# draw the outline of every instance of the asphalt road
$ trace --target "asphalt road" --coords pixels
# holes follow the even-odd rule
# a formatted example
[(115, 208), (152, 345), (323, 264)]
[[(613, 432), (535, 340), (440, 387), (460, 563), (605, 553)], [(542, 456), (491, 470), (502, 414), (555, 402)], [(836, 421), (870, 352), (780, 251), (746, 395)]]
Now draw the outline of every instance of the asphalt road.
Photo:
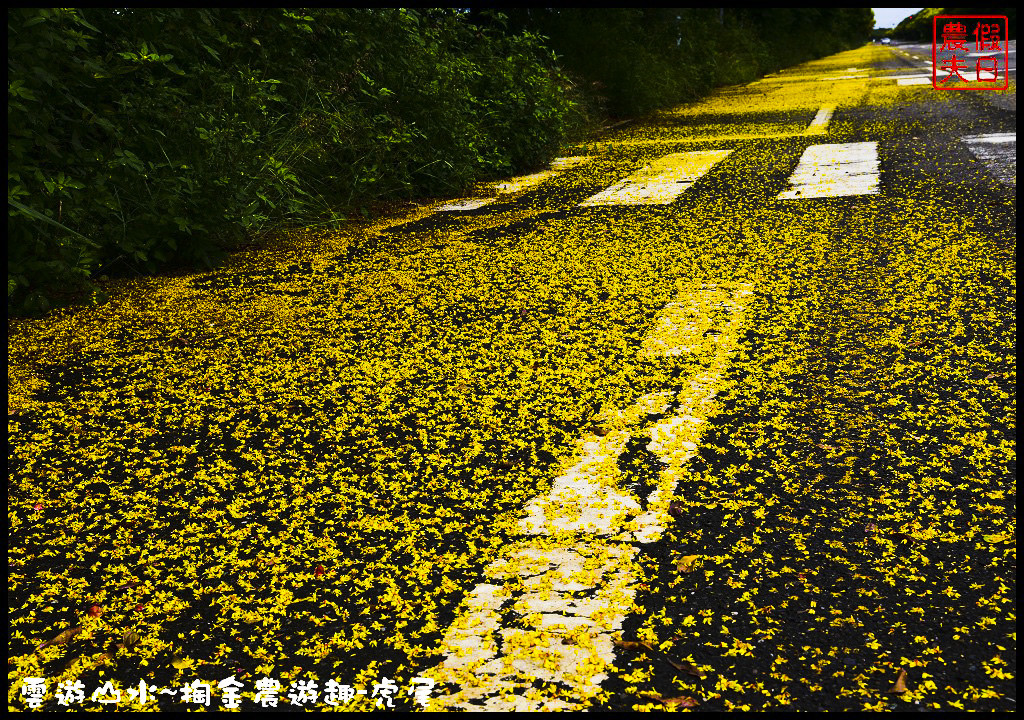
[(246, 707), (287, 709), (443, 709), (946, 710), (1015, 708), (1015, 75), (1010, 93), (937, 91), (913, 79), (927, 73), (919, 48), (868, 46), (722, 91), (706, 100), (612, 128), (537, 174), (482, 187), (470, 197), (432, 201), (336, 232), (296, 233), (214, 272), (126, 282), (112, 289), (109, 304), (9, 325), (9, 704), (16, 708), (112, 705), (176, 711), (212, 689), (211, 705), (226, 705), (237, 681)]

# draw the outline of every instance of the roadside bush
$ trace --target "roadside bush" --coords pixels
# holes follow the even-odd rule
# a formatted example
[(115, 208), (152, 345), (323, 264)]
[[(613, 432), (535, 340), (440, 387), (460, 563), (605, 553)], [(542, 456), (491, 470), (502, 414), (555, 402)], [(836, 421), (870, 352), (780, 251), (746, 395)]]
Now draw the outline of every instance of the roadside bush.
[(326, 9), (19, 9), (9, 11), (9, 201), (8, 312), (38, 312), (84, 296), (96, 275), (146, 273), (173, 266), (210, 265), (237, 242), (273, 227), (339, 222), (344, 214), (381, 198), (457, 192), (476, 179), (530, 169), (545, 161), (583, 119), (573, 88), (537, 35), (477, 29), (457, 11)]
[[(512, 29), (533, 31), (545, 36), (565, 70), (585, 78), (588, 90), (601, 96), (596, 103), (604, 105), (613, 116), (627, 117), (698, 98), (717, 86), (749, 81), (769, 72), (865, 43), (873, 25), (873, 16), (869, 8), (751, 8), (725, 8), (507, 9)], [(473, 20), (484, 27), (492, 20), (483, 12)]]

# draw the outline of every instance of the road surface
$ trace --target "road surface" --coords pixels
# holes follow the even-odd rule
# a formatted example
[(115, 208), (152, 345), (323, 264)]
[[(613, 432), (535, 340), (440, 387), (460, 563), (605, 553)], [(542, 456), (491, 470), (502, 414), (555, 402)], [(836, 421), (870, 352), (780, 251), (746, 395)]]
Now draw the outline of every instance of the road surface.
[(250, 251), (216, 272), (123, 282), (108, 304), (9, 326), (9, 703), (14, 707), (111, 704), (167, 710), (202, 701), (205, 683), (218, 707), (239, 687), (245, 707), (536, 709), (1012, 709), (1015, 705), (1015, 75), (1011, 94), (940, 92), (911, 79), (927, 74), (920, 48), (868, 46), (792, 69), (607, 131), (538, 172), (334, 232), (298, 232), (269, 249)]

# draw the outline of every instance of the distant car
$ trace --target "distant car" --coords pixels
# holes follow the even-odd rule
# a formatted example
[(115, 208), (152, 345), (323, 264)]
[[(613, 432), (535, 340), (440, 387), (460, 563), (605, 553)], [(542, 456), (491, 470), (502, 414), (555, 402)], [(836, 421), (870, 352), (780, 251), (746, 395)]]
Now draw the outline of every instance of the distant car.
[(884, 38), (881, 40), (882, 44), (889, 44), (891, 43), (891, 39), (889, 38)]

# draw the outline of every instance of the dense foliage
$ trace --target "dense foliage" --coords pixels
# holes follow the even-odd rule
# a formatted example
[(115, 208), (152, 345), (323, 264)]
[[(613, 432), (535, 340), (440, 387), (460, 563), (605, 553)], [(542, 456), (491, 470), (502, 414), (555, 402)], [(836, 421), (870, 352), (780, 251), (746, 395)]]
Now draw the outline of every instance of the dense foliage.
[(566, 69), (589, 82), (591, 90), (601, 97), (610, 114), (626, 116), (697, 98), (716, 86), (749, 81), (769, 72), (860, 45), (867, 40), (874, 21), (870, 8), (702, 8), (578, 9), (507, 9), (513, 28), (534, 30), (546, 36)]
[(168, 265), (209, 263), (226, 247), (274, 223), (314, 224), (378, 198), (456, 192), (478, 177), (503, 175), (547, 160), (577, 118), (566, 81), (536, 35), (481, 31), (451, 11), (214, 9), (81, 10), (32, 8), (9, 11), (9, 305), (31, 311), (45, 310), (53, 298), (87, 287), (89, 277), (103, 273), (152, 272)]

